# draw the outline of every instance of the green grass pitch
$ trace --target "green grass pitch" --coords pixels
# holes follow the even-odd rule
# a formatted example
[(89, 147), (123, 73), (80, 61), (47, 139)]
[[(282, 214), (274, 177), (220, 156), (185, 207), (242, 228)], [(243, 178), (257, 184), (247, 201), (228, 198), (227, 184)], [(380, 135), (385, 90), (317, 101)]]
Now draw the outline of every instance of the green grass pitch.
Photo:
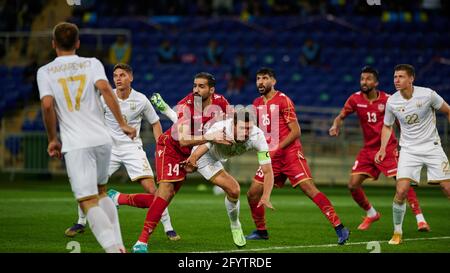
[[(415, 219), (409, 207), (405, 216), (404, 227), (404, 241), (402, 245), (392, 246), (386, 244), (392, 234), (392, 212), (391, 205), (395, 188), (366, 187), (366, 192), (370, 201), (382, 215), (381, 221), (375, 222), (369, 231), (360, 231), (356, 229), (364, 213), (354, 202), (345, 187), (318, 186), (329, 197), (342, 221), (352, 232), (347, 245), (337, 246), (335, 232), (317, 207), (298, 189), (292, 189), (287, 183), (284, 189), (273, 189), (272, 202), (277, 210), (273, 211), (267, 210), (266, 215), (270, 236), (269, 241), (248, 241), (245, 248), (238, 250), (233, 244), (223, 200), (223, 195), (213, 195), (210, 184), (207, 191), (198, 191), (197, 186), (188, 180), (175, 197), (169, 209), (173, 225), (183, 239), (176, 242), (169, 241), (165, 236), (161, 224), (155, 231), (150, 241), (149, 252), (159, 253), (214, 252), (260, 252), (269, 253), (300, 252), (341, 253), (353, 252), (366, 253), (373, 251), (368, 242), (378, 241), (381, 253), (396, 252), (421, 253), (450, 252), (450, 204), (439, 188), (418, 188), (417, 193), (425, 216), (432, 229), (429, 233), (418, 232)], [(66, 238), (63, 231), (77, 220), (77, 209), (68, 183), (35, 181), (28, 180), (21, 182), (10, 182), (0, 183), (0, 252), (68, 253), (67, 244), (71, 241), (77, 241), (80, 245), (82, 253), (103, 252), (89, 229), (85, 233), (72, 238)], [(129, 250), (139, 236), (147, 210), (122, 206), (119, 210), (120, 221), (125, 245)], [(241, 221), (245, 234), (250, 233), (254, 228), (245, 194), (247, 187), (242, 185), (241, 204)], [(127, 193), (141, 192), (141, 185), (134, 184), (112, 183), (108, 186)]]

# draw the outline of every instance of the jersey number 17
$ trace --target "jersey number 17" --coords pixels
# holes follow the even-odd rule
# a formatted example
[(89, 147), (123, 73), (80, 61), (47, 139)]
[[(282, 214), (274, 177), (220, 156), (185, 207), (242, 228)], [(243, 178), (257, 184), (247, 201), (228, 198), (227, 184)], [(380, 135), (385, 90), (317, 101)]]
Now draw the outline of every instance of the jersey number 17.
[(84, 74), (79, 74), (81, 75), (77, 75), (65, 78), (60, 78), (59, 77), (58, 82), (62, 87), (64, 94), (65, 99), (67, 103), (68, 109), (70, 112), (74, 112), (72, 100), (69, 89), (68, 82), (70, 82), (79, 81), (80, 83), (77, 90), (75, 98), (75, 110), (79, 112), (80, 106), (80, 100), (86, 84), (86, 75)]

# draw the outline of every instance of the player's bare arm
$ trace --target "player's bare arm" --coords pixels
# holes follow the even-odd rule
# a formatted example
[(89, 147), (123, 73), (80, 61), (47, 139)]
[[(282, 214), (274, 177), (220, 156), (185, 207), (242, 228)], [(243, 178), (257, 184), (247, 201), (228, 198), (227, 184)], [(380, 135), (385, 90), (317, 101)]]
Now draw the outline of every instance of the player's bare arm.
[(184, 124), (179, 126), (178, 125), (180, 139), (179, 142), (182, 147), (187, 146), (195, 146), (204, 144), (208, 142), (212, 142), (217, 144), (232, 145), (231, 141), (227, 140), (226, 139), (225, 131), (219, 131), (207, 134), (200, 136), (194, 136), (190, 135), (190, 131), (191, 131), (188, 125)]
[(383, 161), (386, 155), (386, 147), (391, 136), (393, 128), (393, 126), (389, 126), (385, 124), (383, 124), (383, 126), (381, 134), (381, 143), (380, 148), (375, 157), (375, 162), (377, 163), (381, 163), (379, 162)]
[(339, 114), (334, 120), (332, 125), (330, 129), (329, 130), (329, 135), (332, 136), (338, 136), (339, 134), (340, 128), (342, 125), (343, 121), (345, 117), (341, 114)]
[(268, 208), (274, 209), (274, 208), (270, 201), (270, 197), (273, 187), (274, 181), (274, 177), (271, 163), (267, 164), (261, 165), (261, 169), (264, 175), (263, 193), (260, 200), (258, 204), (258, 208), (262, 205)]
[(162, 131), (162, 127), (160, 122), (158, 121), (156, 122), (152, 124), (151, 123), (152, 127), (153, 133), (155, 140), (156, 142), (160, 136), (163, 132)]
[(197, 168), (198, 167), (197, 163), (198, 159), (206, 153), (207, 153), (209, 149), (208, 145), (203, 144), (196, 148), (189, 157), (189, 158), (179, 164), (184, 167), (188, 173), (194, 172)]
[(450, 107), (445, 101), (439, 110), (442, 113), (446, 115), (449, 122), (450, 124)]
[(289, 133), (283, 141), (278, 145), (278, 149), (283, 149), (288, 146), (293, 142), (300, 137), (301, 133), (300, 125), (299, 124), (297, 120), (294, 120), (290, 122), (286, 125), (289, 127), (290, 131)]
[(105, 101), (105, 102), (113, 114), (122, 130), (133, 140), (136, 136), (136, 129), (126, 124), (125, 120), (124, 120), (121, 112), (120, 107), (113, 93), (112, 87), (110, 85), (106, 80), (98, 80), (95, 84), (96, 88), (100, 91)]
[(61, 144), (57, 137), (57, 118), (55, 109), (54, 104), (54, 98), (51, 96), (46, 96), (42, 98), (41, 103), (42, 113), (47, 134), (48, 138), (48, 147), (47, 151), (50, 157), (55, 157), (61, 159)]

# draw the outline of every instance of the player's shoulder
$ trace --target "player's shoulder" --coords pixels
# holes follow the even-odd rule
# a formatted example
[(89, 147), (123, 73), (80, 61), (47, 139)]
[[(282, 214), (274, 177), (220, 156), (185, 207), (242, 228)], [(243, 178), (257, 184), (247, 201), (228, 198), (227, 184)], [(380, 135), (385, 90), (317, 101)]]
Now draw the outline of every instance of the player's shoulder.
[(145, 102), (149, 100), (148, 99), (146, 95), (141, 92), (134, 89), (132, 89), (133, 95), (136, 100)]
[(348, 98), (348, 100), (352, 100), (355, 101), (359, 100), (363, 98), (362, 93), (361, 91), (356, 91), (352, 93)]
[(387, 98), (387, 103), (393, 103), (393, 102), (401, 100), (401, 95), (399, 91), (397, 91), (391, 95)]
[(417, 95), (422, 96), (429, 96), (434, 92), (436, 92), (430, 88), (419, 86), (414, 86), (414, 90), (415, 94), (417, 91)]
[(211, 96), (213, 96), (213, 100), (215, 104), (224, 105), (224, 104), (227, 105), (230, 103), (228, 101), (223, 95), (215, 93)]
[(194, 94), (190, 93), (178, 102), (177, 105), (192, 105), (193, 103), (193, 95)]
[(263, 103), (263, 98), (264, 97), (260, 96), (256, 98), (255, 98), (253, 102), (253, 105), (257, 105), (256, 106), (264, 104)]

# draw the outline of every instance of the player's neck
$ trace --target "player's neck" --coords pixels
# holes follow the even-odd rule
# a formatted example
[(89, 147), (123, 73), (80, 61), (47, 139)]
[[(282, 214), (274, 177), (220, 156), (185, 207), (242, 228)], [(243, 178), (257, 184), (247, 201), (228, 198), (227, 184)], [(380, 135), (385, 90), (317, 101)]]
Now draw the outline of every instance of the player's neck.
[(413, 86), (410, 86), (410, 87), (400, 90), (400, 93), (404, 99), (408, 100), (411, 99), (411, 98), (413, 94)]
[(274, 89), (272, 89), (272, 90), (265, 94), (263, 96), (265, 100), (266, 101), (267, 101), (273, 98), (275, 95), (277, 91)]
[(367, 100), (372, 101), (377, 99), (379, 94), (378, 95), (378, 90), (374, 89), (373, 90), (367, 93), (363, 93), (363, 94)]
[(65, 51), (57, 49), (56, 52), (56, 53), (58, 57), (69, 56), (76, 55), (76, 51), (74, 50), (69, 51)]
[(116, 93), (119, 99), (120, 98), (122, 100), (126, 100), (129, 96), (131, 92), (131, 87), (127, 88), (121, 89), (116, 89)]
[(203, 101), (202, 102), (202, 110), (203, 110), (208, 106), (212, 104), (212, 96), (209, 97), (209, 98)]

